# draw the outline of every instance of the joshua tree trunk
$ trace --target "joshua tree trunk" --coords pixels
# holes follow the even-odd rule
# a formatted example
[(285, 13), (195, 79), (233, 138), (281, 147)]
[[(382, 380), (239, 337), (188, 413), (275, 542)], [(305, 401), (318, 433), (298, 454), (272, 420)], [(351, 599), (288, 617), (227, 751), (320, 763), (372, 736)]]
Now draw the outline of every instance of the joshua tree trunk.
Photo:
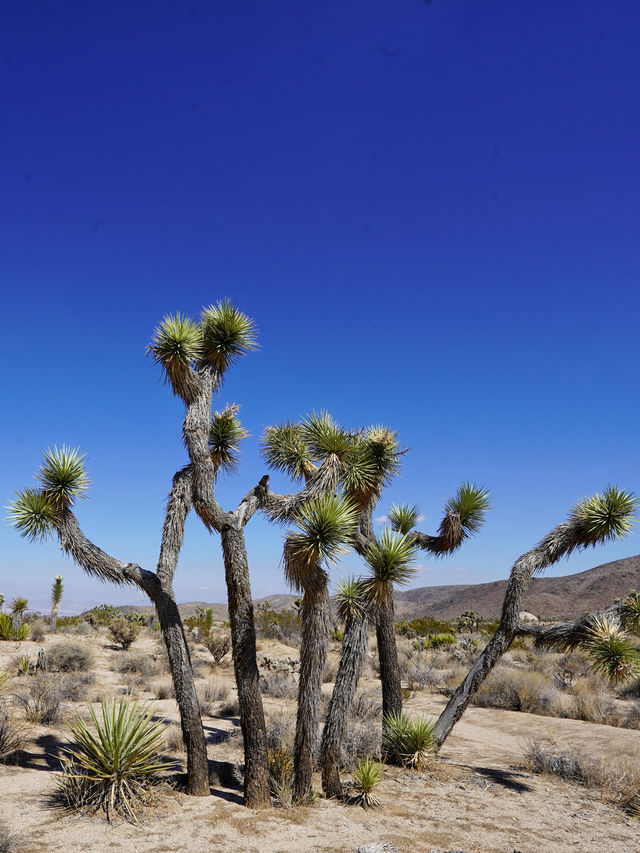
[(383, 720), (389, 713), (398, 714), (402, 713), (402, 698), (401, 679), (395, 637), (395, 628), (394, 609), (392, 593), (390, 593), (387, 602), (380, 606), (377, 613), (376, 628), (383, 702)]
[(326, 797), (342, 797), (342, 787), (339, 773), (340, 753), (348, 716), (356, 690), (367, 646), (368, 634), (368, 616), (362, 615), (348, 620), (343, 637), (340, 661), (322, 737), (321, 748), (322, 787)]
[(320, 591), (305, 591), (301, 609), (303, 630), (301, 644), (298, 704), (294, 750), (295, 773), (293, 794), (295, 803), (307, 803), (311, 801), (312, 793), (312, 776), (318, 741), (318, 714), (322, 680), (322, 676), (328, 653), (329, 602), (326, 582)]
[(245, 760), (245, 778), (244, 785), (245, 805), (252, 808), (261, 808), (270, 806), (270, 796), (266, 729), (259, 683), (259, 673), (256, 660), (256, 640), (246, 547), (243, 526), (226, 528), (221, 534), (226, 576), (234, 667), (238, 694)]
[(190, 795), (205, 796), (210, 794), (206, 741), (203, 729), (198, 698), (196, 693), (190, 656), (180, 616), (172, 588), (167, 591), (158, 589), (153, 598), (167, 651), (176, 699), (180, 715), (182, 733), (187, 755), (187, 790)]

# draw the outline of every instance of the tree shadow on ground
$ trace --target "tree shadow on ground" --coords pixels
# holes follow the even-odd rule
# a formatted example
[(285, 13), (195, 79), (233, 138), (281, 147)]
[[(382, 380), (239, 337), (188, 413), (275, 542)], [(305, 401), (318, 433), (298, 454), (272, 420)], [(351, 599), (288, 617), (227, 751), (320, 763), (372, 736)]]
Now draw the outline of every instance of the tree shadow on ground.
[(517, 793), (522, 793), (534, 790), (530, 785), (518, 781), (518, 778), (528, 778), (523, 774), (494, 768), (480, 767), (475, 767), (474, 770), (476, 774)]
[(64, 754), (63, 748), (69, 748), (68, 742), (57, 735), (53, 734), (45, 734), (39, 736), (34, 742), (38, 749), (33, 751), (27, 750), (22, 750), (17, 763), (21, 767), (28, 769), (50, 771), (60, 771), (63, 765), (61, 758)]

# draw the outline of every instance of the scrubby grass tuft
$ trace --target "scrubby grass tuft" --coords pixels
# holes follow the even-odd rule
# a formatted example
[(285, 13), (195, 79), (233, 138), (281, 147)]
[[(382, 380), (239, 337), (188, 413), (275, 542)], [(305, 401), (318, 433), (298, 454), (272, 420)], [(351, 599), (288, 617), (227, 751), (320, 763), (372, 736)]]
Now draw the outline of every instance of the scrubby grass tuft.
[(85, 645), (81, 643), (70, 641), (61, 641), (51, 646), (47, 653), (49, 666), (50, 670), (65, 672), (86, 672), (92, 667), (94, 660), (92, 651)]

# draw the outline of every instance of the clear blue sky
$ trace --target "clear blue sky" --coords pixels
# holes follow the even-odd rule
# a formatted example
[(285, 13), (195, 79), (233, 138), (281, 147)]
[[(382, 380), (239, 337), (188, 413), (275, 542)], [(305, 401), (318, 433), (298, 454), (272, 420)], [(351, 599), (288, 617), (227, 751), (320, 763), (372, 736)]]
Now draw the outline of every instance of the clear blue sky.
[[(388, 422), (409, 448), (402, 477), (384, 495), (379, 515), (395, 500), (420, 504), (425, 517), (420, 529), (435, 530), (444, 501), (465, 478), (491, 488), (493, 507), (483, 532), (447, 561), (425, 557), (415, 585), (478, 582), (505, 577), (513, 560), (562, 519), (575, 500), (612, 482), (640, 492), (638, 373), (640, 150), (640, 6), (631, 0), (519, 0), (349, 0), (317, 2), (21, 2), (6, 0), (0, 34), (3, 96), (0, 141), (0, 264), (4, 301), (1, 347), (3, 392), (1, 492), (7, 504), (15, 489), (29, 483), (44, 448), (65, 442), (86, 450), (93, 485), (90, 500), (77, 511), (86, 534), (117, 557), (155, 567), (166, 494), (174, 471), (186, 461), (180, 438), (181, 408), (144, 352), (155, 325), (169, 311), (192, 313), (227, 295), (256, 320), (261, 348), (230, 373), (220, 403), (238, 401), (250, 433), (238, 478), (220, 484), (220, 501), (232, 508), (265, 471), (257, 455), (257, 440), (265, 426), (324, 406), (347, 426)], [(61, 555), (56, 544), (29, 546), (4, 524), (0, 532), (0, 591), (45, 607), (53, 575), (64, 574), (66, 610), (102, 601), (140, 602), (139, 592), (100, 586)], [(225, 600), (219, 544), (192, 518), (176, 581), (179, 599)], [(286, 590), (279, 564), (283, 534), (256, 517), (247, 530), (254, 595)], [(554, 573), (576, 572), (639, 551), (637, 534), (623, 543), (576, 555)], [(359, 569), (354, 556), (341, 569)]]

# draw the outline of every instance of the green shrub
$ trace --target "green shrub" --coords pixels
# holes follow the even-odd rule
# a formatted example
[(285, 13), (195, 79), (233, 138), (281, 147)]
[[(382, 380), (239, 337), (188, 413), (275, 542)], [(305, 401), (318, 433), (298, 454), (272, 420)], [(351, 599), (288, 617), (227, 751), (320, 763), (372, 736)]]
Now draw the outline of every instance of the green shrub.
[(67, 750), (62, 776), (58, 781), (59, 795), (64, 804), (73, 809), (93, 813), (103, 808), (109, 821), (117, 814), (137, 824), (137, 811), (147, 800), (150, 786), (159, 781), (159, 777), (168, 767), (168, 762), (157, 755), (163, 746), (166, 727), (164, 723), (153, 720), (154, 708), (147, 705), (141, 706), (124, 698), (119, 703), (104, 701), (101, 721), (92, 705), (88, 705), (89, 711), (95, 732), (91, 731), (80, 715), (69, 727), (73, 737), (72, 748)]
[(0, 708), (0, 763), (14, 763), (17, 759), (24, 743), (24, 737), (22, 729), (15, 725), (9, 716), (7, 712)]
[(296, 643), (300, 640), (302, 627), (299, 613), (291, 610), (274, 611), (269, 604), (266, 602), (257, 606), (254, 615), (256, 634), (260, 637), (283, 640)]
[(224, 636), (211, 635), (204, 637), (203, 642), (204, 644), (211, 654), (214, 660), (214, 664), (216, 667), (230, 650), (230, 641), (228, 637)]
[(121, 611), (113, 606), (108, 604), (103, 604), (93, 608), (81, 617), (73, 617), (78, 619), (83, 618), (93, 627), (104, 626), (108, 626), (114, 619), (123, 617)]
[(92, 667), (94, 660), (92, 650), (82, 643), (64, 640), (56, 643), (48, 650), (48, 656), (49, 668), (54, 671), (71, 672), (86, 672)]
[(122, 649), (126, 650), (131, 646), (138, 636), (140, 631), (140, 626), (135, 622), (119, 617), (111, 622), (108, 627), (109, 632), (114, 642), (118, 644)]
[(361, 759), (353, 774), (355, 784), (356, 792), (352, 802), (360, 806), (365, 809), (379, 806), (380, 804), (373, 792), (380, 782), (382, 777), (382, 765), (375, 761), (370, 755)]
[(9, 614), (0, 612), (0, 640), (9, 641), (23, 641), (27, 639), (30, 632), (28, 623), (20, 623)]
[(383, 752), (386, 762), (412, 767), (420, 770), (432, 761), (437, 742), (435, 738), (435, 723), (422, 716), (410, 717), (402, 712), (398, 714), (388, 714), (383, 720)]
[(430, 617), (424, 617), (410, 620), (401, 620), (396, 622), (395, 629), (396, 633), (409, 639), (413, 639), (419, 637), (425, 637), (431, 634), (438, 633), (442, 633), (451, 634), (451, 628), (449, 623)]

